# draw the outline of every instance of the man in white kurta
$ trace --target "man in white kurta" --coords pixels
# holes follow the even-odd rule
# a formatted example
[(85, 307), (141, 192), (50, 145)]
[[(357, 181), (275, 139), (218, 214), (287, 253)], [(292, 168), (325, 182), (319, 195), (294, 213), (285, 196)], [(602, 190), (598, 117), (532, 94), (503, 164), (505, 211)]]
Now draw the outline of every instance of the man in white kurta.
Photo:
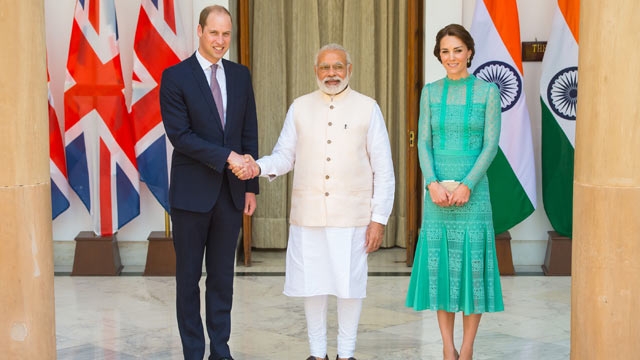
[(289, 108), (281, 133), (271, 155), (259, 159), (252, 175), (259, 174), (272, 180), (294, 169), (289, 235), (286, 263), (285, 296), (304, 297), (311, 354), (310, 359), (326, 359), (326, 316), (328, 295), (336, 295), (339, 327), (338, 336), (338, 359), (353, 359), (362, 301), (366, 296), (367, 272), (367, 254), (378, 249), (383, 239), (384, 227), (392, 210), (395, 185), (394, 173), (388, 134), (380, 108), (374, 100), (351, 89), (348, 84), (352, 68), (348, 53), (338, 44), (329, 44), (320, 49), (316, 59), (315, 70), (320, 90), (298, 97)]

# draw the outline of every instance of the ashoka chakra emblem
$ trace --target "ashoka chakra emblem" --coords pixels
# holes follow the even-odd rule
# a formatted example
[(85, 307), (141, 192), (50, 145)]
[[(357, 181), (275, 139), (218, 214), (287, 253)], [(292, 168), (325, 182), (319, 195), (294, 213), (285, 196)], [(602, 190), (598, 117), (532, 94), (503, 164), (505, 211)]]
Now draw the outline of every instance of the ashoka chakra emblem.
[(512, 108), (520, 97), (522, 92), (522, 82), (518, 72), (509, 64), (499, 61), (491, 61), (481, 65), (475, 70), (474, 75), (479, 78), (488, 82), (491, 82), (497, 85), (500, 92), (502, 113)]
[(553, 112), (558, 116), (567, 120), (576, 120), (577, 99), (578, 89), (578, 67), (568, 67), (559, 72), (550, 80), (547, 91), (547, 99)]

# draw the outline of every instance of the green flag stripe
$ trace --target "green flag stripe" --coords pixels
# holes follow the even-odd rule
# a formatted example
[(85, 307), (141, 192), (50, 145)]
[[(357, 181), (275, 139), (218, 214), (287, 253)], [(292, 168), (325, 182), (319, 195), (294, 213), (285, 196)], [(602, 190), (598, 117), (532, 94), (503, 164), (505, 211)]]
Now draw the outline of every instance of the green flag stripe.
[(493, 216), (494, 228), (496, 235), (510, 229), (532, 214), (535, 209), (501, 149), (499, 149), (497, 154), (487, 173), (489, 184)]
[(572, 206), (574, 162), (574, 149), (566, 135), (551, 112), (541, 98), (542, 118), (542, 134), (541, 138), (542, 144), (542, 191), (544, 208), (550, 222), (555, 231), (564, 236), (572, 237)]

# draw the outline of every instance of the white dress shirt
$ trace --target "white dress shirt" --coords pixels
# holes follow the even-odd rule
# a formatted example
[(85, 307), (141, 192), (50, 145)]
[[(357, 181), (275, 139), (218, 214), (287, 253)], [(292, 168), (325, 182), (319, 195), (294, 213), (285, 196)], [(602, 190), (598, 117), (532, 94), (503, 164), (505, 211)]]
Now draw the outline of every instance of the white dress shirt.
[[(222, 97), (223, 103), (223, 111), (225, 119), (223, 123), (226, 123), (227, 96), (226, 79), (222, 59), (217, 62), (216, 79), (219, 85)], [(205, 74), (208, 84), (211, 84), (211, 66), (214, 64), (207, 60), (201, 55), (199, 51), (196, 51), (196, 57)]]

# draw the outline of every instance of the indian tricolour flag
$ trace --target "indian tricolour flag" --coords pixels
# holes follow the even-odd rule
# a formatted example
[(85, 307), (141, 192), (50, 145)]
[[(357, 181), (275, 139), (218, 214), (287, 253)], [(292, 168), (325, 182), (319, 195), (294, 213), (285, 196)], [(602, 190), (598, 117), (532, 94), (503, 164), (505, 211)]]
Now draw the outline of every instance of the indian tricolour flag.
[(477, 0), (471, 29), (476, 51), (470, 71), (479, 78), (496, 84), (500, 90), (502, 110), (502, 122), (498, 153), (488, 172), (490, 191), (493, 213), (494, 226), (496, 233), (507, 231), (530, 215), (536, 208), (536, 185), (534, 156), (530, 121), (523, 88), (523, 72), (518, 14), (516, 0)]
[(542, 113), (542, 191), (545, 210), (552, 226), (560, 235), (572, 237), (572, 207), (576, 111), (578, 83), (578, 40), (579, 18), (579, 0), (558, 0), (550, 35), (543, 60), (540, 84), (540, 93)]

